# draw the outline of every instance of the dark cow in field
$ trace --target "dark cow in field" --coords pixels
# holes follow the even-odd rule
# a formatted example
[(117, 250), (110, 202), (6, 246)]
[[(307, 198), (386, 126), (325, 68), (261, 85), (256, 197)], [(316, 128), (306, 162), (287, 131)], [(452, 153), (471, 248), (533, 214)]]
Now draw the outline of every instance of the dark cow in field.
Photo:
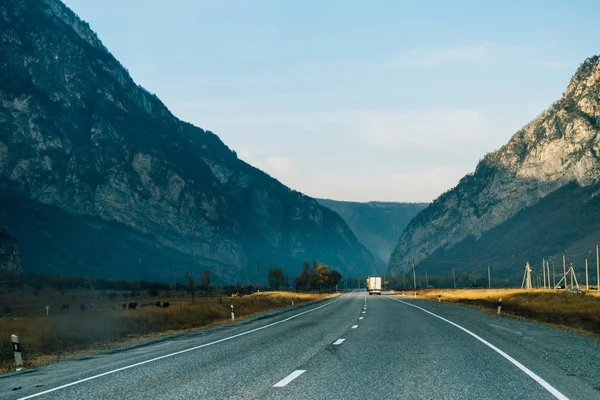
[(171, 305), (170, 304), (169, 302), (165, 302), (162, 304), (162, 308), (167, 308)]
[(136, 302), (130, 302), (128, 305), (128, 309), (130, 309), (135, 310), (137, 307), (138, 303)]
[(123, 303), (122, 307), (124, 311), (125, 309), (126, 311), (127, 305), (127, 303)]
[(159, 301), (157, 301), (153, 304), (157, 307), (161, 307), (161, 302)]
[(62, 304), (59, 310), (60, 312), (64, 311), (68, 311), (69, 309), (69, 305), (67, 304)]

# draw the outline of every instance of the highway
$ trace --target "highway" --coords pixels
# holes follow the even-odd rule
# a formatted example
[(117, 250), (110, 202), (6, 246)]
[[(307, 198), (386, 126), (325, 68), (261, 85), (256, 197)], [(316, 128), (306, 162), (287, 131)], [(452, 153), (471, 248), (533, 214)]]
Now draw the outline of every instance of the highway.
[(531, 322), (488, 315), (471, 308), (400, 296), (369, 296), (363, 291), (355, 291), (332, 299), (265, 313), (243, 321), (168, 337), (76, 360), (72, 360), (22, 372), (0, 376), (0, 399), (246, 399), (352, 399), (356, 398), (415, 399), (600, 399), (600, 343), (597, 339)]

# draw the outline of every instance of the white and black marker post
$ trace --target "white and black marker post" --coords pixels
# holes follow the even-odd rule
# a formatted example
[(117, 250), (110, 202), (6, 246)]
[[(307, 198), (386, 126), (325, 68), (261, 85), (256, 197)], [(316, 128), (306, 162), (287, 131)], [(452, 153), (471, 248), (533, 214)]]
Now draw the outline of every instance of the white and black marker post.
[(17, 335), (13, 334), (12, 333), (11, 338), (13, 347), (16, 366), (16, 370), (19, 371), (21, 370), (23, 366), (23, 362), (20, 344), (19, 343), (19, 339)]
[(441, 300), (441, 294), (439, 294), (438, 297), (438, 301), (440, 304)]
[(235, 311), (233, 303), (230, 307), (231, 309), (231, 318), (233, 322), (235, 319)]
[(498, 302), (497, 315), (500, 315), (501, 313), (502, 302), (502, 298), (499, 298)]

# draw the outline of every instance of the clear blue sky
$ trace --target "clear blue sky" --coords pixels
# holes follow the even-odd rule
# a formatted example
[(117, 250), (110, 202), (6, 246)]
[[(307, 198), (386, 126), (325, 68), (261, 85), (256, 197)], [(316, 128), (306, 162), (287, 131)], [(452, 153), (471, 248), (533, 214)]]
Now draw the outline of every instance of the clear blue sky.
[(241, 158), (275, 176), (285, 184), (308, 195), (342, 200), (429, 201), (455, 185), (464, 174), (473, 171), (479, 158), (503, 145), (516, 131), (560, 97), (579, 64), (592, 55), (600, 53), (600, 1), (492, 1), (214, 0), (68, 0), (64, 2), (94, 29), (107, 47), (128, 69), (137, 82), (160, 97), (176, 116), (219, 135)]

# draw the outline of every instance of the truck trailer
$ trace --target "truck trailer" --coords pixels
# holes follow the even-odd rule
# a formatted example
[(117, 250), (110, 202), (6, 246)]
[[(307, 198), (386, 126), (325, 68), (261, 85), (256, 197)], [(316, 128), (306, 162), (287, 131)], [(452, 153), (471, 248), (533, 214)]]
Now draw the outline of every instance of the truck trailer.
[(376, 294), (377, 294), (381, 295), (382, 291), (382, 278), (380, 277), (368, 277), (367, 280), (367, 289), (369, 293), (369, 295)]

